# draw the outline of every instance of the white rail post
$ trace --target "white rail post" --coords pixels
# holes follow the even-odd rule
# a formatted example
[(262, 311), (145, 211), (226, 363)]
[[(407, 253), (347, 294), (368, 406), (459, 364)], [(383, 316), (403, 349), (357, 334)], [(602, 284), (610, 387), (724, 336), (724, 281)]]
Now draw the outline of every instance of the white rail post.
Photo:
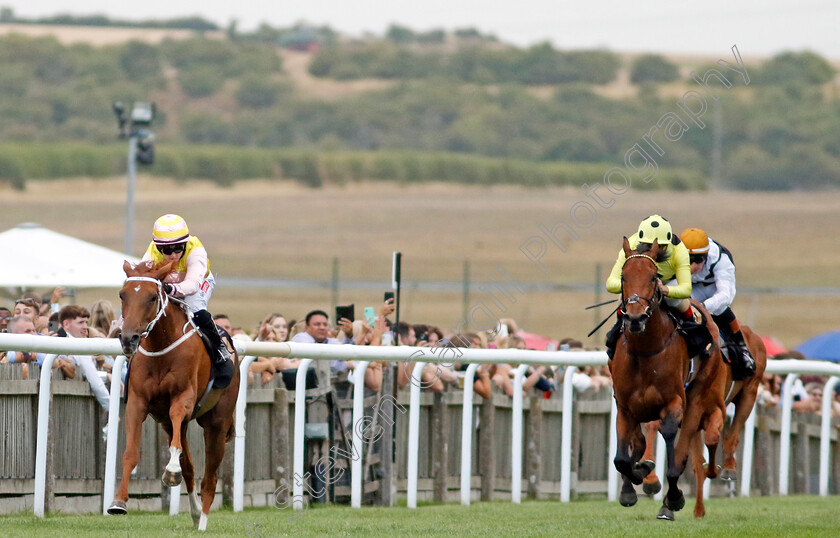
[(831, 415), (834, 388), (839, 381), (840, 383), (840, 377), (832, 376), (825, 384), (823, 390), (820, 450), (819, 496), (828, 496), (830, 467), (830, 453)]
[(39, 390), (36, 448), (35, 478), (34, 491), (34, 514), (38, 517), (44, 518), (46, 487), (46, 466), (49, 420), (51, 396), (51, 381), (52, 365), (58, 355), (50, 354), (45, 357), (41, 367)]
[(364, 426), (364, 378), (369, 361), (360, 361), (355, 364), (353, 375), (354, 386), (353, 391), (353, 420), (352, 433), (353, 453), (351, 479), (351, 508), (361, 508), (362, 498), (363, 467), (362, 462), (363, 452), (363, 445), (362, 430)]
[(419, 449), (419, 426), (420, 404), (420, 393), (422, 381), (422, 373), (427, 363), (423, 362), (417, 362), (412, 372), (410, 380), (411, 387), (410, 393), (409, 428), (407, 468), (407, 508), (417, 508), (418, 453)]
[(174, 516), (179, 514), (180, 503), (181, 489), (181, 484), (175, 486), (170, 486), (169, 513), (170, 516)]
[(753, 407), (745, 423), (743, 434), (742, 470), (741, 479), (741, 497), (749, 497), (751, 493), (751, 480), (753, 464), (756, 415), (757, 403)]
[(513, 383), (512, 433), (511, 462), (511, 501), (516, 504), (521, 504), (522, 470), (522, 441), (523, 419), (523, 390), (524, 374), (530, 364), (521, 364), (515, 371)]
[(103, 515), (107, 515), (107, 509), (114, 498), (116, 477), (117, 451), (119, 436), (119, 416), (122, 382), (122, 371), (126, 361), (126, 357), (121, 355), (116, 357), (112, 368), (109, 398), (109, 406), (106, 441), (106, 457), (103, 496)]
[(662, 486), (659, 492), (654, 495), (654, 499), (658, 501), (664, 499), (665, 487), (667, 485), (666, 474), (667, 452), (667, 447), (663, 436), (659, 432), (656, 436), (656, 472)]
[(472, 437), (473, 400), (474, 388), (474, 379), (475, 373), (479, 365), (475, 363), (469, 365), (465, 373), (462, 418), (461, 471), (461, 487), (460, 492), (461, 504), (466, 506), (470, 505), (471, 487)]
[(609, 443), (607, 467), (608, 479), (608, 501), (613, 502), (618, 499), (618, 482), (619, 474), (614, 464), (613, 460), (617, 451), (617, 433), (616, 429), (617, 417), (617, 407), (614, 395), (611, 401), (611, 406), (609, 432)]
[(573, 378), (577, 370), (575, 366), (565, 366), (562, 417), (561, 463), (561, 502), (570, 502), (571, 470), (572, 434), (573, 412), (573, 393), (574, 389)]
[(298, 366), (296, 374), (295, 401), (294, 449), (294, 454), (293, 458), (294, 462), (293, 468), (294, 472), (293, 481), (293, 508), (298, 511), (304, 509), (303, 500), (303, 488), (305, 477), (303, 472), (304, 464), (304, 439), (305, 417), (305, 391), (307, 372), (312, 359), (302, 359)]
[(792, 390), (793, 384), (800, 374), (792, 373), (787, 375), (783, 385), (783, 396), (782, 421), (780, 437), (779, 495), (784, 496), (788, 495), (788, 483), (790, 460), (790, 443), (791, 425), (792, 405), (793, 399)]
[(244, 484), (245, 450), (247, 393), (248, 381), (248, 369), (257, 356), (245, 356), (239, 365), (240, 375), (239, 389), (235, 411), (234, 467), (233, 486), (233, 512), (241, 512), (244, 508)]

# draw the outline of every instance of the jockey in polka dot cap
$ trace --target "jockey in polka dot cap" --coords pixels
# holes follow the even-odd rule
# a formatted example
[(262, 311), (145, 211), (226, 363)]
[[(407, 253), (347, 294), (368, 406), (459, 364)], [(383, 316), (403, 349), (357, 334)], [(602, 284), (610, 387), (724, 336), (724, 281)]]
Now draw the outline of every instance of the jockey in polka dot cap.
[(166, 214), (156, 220), (153, 227), (153, 238), (141, 260), (159, 263), (176, 262), (172, 270), (163, 280), (163, 286), (166, 293), (183, 301), (192, 313), (194, 322), (212, 343), (217, 352), (213, 357), (214, 363), (223, 364), (231, 357), (227, 348), (222, 342), (217, 328), (207, 308), (208, 303), (215, 286), (215, 281), (211, 271), (207, 252), (199, 239), (191, 235), (186, 222), (180, 215)]
[[(679, 313), (680, 332), (684, 335), (690, 354), (697, 352), (706, 357), (711, 343), (711, 336), (705, 326), (701, 324), (699, 312), (694, 312), (689, 301), (692, 290), (692, 285), (689, 250), (673, 232), (669, 221), (660, 215), (652, 215), (641, 222), (637, 232), (628, 239), (631, 250), (642, 253), (648, 251), (656, 240), (659, 247), (659, 253), (655, 261), (660, 280), (657, 284), (664, 298), (664, 302), (675, 311)], [(606, 283), (607, 292), (618, 294), (622, 293), (622, 271), (626, 258), (622, 248)], [(611, 359), (622, 330), (623, 314), (619, 308), (617, 321), (607, 335), (607, 353)]]

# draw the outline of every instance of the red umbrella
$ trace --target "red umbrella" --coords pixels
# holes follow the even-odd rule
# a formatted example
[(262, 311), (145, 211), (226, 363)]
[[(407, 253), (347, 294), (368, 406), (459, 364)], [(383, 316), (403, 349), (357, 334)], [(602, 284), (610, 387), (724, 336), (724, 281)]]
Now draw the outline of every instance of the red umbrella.
[(787, 351), (780, 342), (776, 339), (772, 337), (768, 337), (762, 336), (761, 338), (765, 346), (766, 350), (768, 356), (775, 356), (787, 352)]
[(519, 331), (516, 334), (524, 339), (527, 349), (544, 351), (549, 350), (557, 350), (558, 345), (558, 341), (541, 335)]

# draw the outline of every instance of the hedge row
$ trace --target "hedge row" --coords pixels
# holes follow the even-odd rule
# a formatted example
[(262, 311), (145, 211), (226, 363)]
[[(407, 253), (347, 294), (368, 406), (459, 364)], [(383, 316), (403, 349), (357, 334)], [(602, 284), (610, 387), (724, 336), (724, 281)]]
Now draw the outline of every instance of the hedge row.
[[(532, 187), (592, 184), (601, 180), (609, 164), (535, 162), (446, 153), (378, 152), (326, 152), (311, 150), (277, 150), (223, 146), (166, 146), (158, 148), (154, 165), (140, 168), (140, 172), (178, 180), (205, 179), (226, 187), (238, 180), (262, 178), (295, 180), (313, 187), (371, 180), (410, 183), (433, 181), (481, 185), (514, 184)], [(27, 179), (51, 179), (75, 177), (111, 177), (125, 174), (127, 153), (124, 145), (101, 146), (66, 144), (38, 145), (7, 145), (0, 145), (0, 179), (19, 189), (23, 189)], [(635, 180), (633, 187), (649, 189), (671, 188), (681, 190), (706, 188), (706, 178), (699, 173), (683, 169), (660, 169), (659, 177), (647, 184)]]

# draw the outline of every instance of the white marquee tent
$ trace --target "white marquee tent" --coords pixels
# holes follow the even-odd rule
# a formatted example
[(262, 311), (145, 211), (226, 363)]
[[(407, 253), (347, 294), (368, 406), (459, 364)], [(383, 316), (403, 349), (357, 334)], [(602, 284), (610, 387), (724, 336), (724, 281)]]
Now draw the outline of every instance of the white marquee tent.
[(125, 279), (122, 263), (126, 260), (136, 264), (139, 259), (98, 245), (55, 232), (33, 223), (25, 223), (0, 234), (0, 288), (45, 288), (62, 286), (80, 288), (121, 287)]

